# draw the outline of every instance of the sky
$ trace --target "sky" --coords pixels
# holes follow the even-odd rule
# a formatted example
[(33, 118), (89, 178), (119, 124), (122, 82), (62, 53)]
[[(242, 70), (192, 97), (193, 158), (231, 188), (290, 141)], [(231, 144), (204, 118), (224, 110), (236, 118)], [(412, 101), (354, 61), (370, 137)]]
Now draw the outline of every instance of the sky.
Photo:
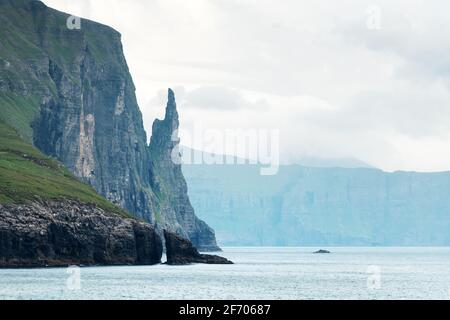
[[(450, 53), (450, 36), (449, 1), (381, 0), (377, 1), (353, 0), (332, 1), (262, 0), (43, 0), (48, 6), (109, 25), (121, 33), (126, 58), (137, 89), (137, 95), (148, 136), (155, 118), (163, 118), (167, 88), (174, 88), (180, 115), (182, 143), (201, 150), (205, 143), (191, 136), (195, 130), (214, 130), (222, 132), (230, 129), (279, 131), (279, 145), (282, 162), (291, 162), (303, 157), (336, 158), (353, 157), (387, 171), (401, 170), (430, 172), (450, 170)], [(231, 153), (224, 145), (217, 152)]]

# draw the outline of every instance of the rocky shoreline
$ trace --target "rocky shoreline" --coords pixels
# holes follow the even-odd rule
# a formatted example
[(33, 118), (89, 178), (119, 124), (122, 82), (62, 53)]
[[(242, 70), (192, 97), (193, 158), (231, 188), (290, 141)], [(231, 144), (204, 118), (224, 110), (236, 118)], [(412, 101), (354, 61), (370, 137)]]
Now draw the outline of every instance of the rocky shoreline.
[[(0, 269), (65, 267), (75, 265), (84, 267), (99, 266), (142, 265), (160, 265), (163, 251), (163, 241), (153, 226), (147, 223), (130, 218), (124, 218), (114, 213), (110, 213), (93, 205), (85, 204), (72, 200), (63, 200), (45, 201), (41, 200), (22, 205), (0, 205)], [(213, 264), (232, 264), (232, 262), (220, 256), (205, 254), (200, 254), (190, 241), (165, 229), (164, 235), (168, 265), (183, 265), (196, 263)]]
[(166, 248), (167, 262), (168, 265), (185, 265), (197, 263), (208, 264), (234, 264), (226, 258), (215, 255), (204, 254), (200, 254), (196, 248), (192, 244), (192, 243), (176, 234), (168, 232), (165, 229), (164, 234)]
[(142, 222), (129, 218), (123, 218), (115, 214), (109, 213), (92, 205), (66, 200), (35, 202), (25, 205), (0, 205), (0, 268), (17, 268), (58, 267), (72, 265), (82, 265), (86, 266), (101, 265), (151, 265), (161, 263), (162, 252), (163, 248), (161, 239), (150, 224)]

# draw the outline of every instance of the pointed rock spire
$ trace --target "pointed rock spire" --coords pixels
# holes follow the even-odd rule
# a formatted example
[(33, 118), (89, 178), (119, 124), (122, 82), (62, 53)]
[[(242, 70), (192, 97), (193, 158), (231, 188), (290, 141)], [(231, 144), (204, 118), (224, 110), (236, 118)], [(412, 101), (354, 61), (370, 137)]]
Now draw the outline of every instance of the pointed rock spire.
[(175, 96), (174, 92), (170, 87), (168, 90), (168, 100), (170, 104), (172, 102), (175, 103)]
[(156, 119), (153, 124), (152, 131), (152, 136), (150, 146), (154, 153), (162, 153), (162, 150), (169, 150), (169, 154), (173, 148), (179, 142), (174, 135), (175, 134), (176, 136), (179, 125), (179, 121), (176, 103), (175, 99), (175, 95), (172, 89), (168, 89), (168, 101), (164, 120)]
[(165, 121), (173, 122), (172, 123), (172, 130), (174, 130), (178, 129), (179, 124), (178, 117), (177, 107), (175, 99), (175, 95), (173, 90), (169, 88), (168, 91), (168, 101), (166, 109)]

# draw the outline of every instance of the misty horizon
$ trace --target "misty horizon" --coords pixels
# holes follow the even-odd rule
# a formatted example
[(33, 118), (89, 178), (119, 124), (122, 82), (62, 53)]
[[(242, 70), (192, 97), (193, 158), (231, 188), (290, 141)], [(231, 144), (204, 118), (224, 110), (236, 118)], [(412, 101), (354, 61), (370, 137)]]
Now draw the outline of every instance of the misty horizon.
[(167, 88), (172, 86), (177, 97), (183, 129), (189, 130), (200, 122), (218, 130), (233, 128), (280, 128), (281, 162), (301, 156), (324, 158), (355, 158), (389, 172), (400, 170), (406, 171), (433, 172), (450, 170), (450, 128), (446, 125), (450, 117), (448, 81), (449, 62), (440, 55), (449, 23), (442, 8), (449, 5), (442, 1), (423, 2), (419, 1), (380, 1), (375, 5), (368, 1), (347, 1), (337, 4), (320, 1), (313, 3), (290, 2), (284, 6), (273, 6), (271, 2), (197, 1), (186, 3), (179, 1), (150, 2), (137, 0), (131, 4), (118, 1), (60, 0), (44, 0), (49, 6), (112, 26), (121, 33), (129, 67), (134, 79), (146, 130), (150, 136), (153, 119), (161, 117)]

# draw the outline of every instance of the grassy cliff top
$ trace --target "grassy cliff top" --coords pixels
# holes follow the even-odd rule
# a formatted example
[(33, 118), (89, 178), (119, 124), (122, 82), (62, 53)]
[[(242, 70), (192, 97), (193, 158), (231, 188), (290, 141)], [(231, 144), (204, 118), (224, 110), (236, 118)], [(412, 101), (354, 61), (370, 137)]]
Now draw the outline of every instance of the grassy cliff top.
[(120, 33), (110, 27), (82, 18), (81, 29), (70, 30), (67, 26), (67, 20), (71, 15), (50, 8), (40, 1), (30, 0), (0, 0), (0, 120), (17, 130), (19, 134), (25, 141), (32, 142), (33, 138), (32, 122), (39, 114), (43, 98), (58, 98), (57, 85), (49, 73), (49, 67), (50, 63), (65, 73), (67, 83), (72, 83), (74, 88), (78, 87), (80, 79), (73, 76), (78, 72), (73, 72), (80, 63), (80, 59), (89, 52), (89, 56), (98, 66), (102, 66), (113, 82), (117, 74), (128, 74), (128, 68), (123, 54)]
[(31, 145), (23, 141), (14, 129), (0, 122), (0, 204), (23, 204), (44, 199), (47, 200), (68, 199), (96, 205), (106, 211), (114, 213), (124, 217), (131, 217), (128, 213), (122, 209), (114, 205), (95, 192), (94, 189), (76, 179), (63, 165), (49, 157), (44, 155)]

